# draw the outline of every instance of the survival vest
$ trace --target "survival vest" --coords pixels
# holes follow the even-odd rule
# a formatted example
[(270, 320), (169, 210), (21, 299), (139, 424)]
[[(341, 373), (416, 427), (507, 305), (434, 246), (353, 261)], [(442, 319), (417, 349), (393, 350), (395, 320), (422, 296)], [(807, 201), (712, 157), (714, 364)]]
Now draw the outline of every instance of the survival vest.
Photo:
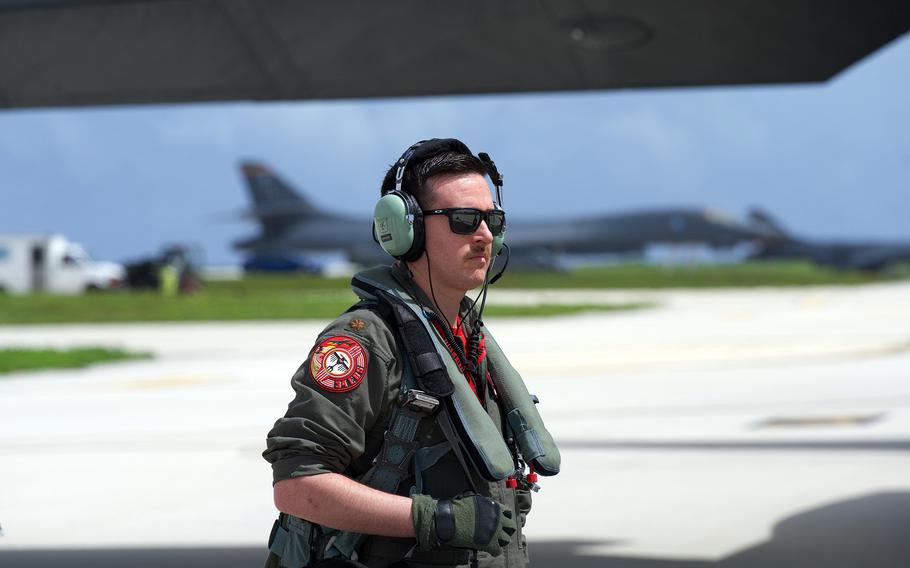
[[(501, 433), (479, 401), (435, 331), (428, 310), (406, 292), (386, 266), (357, 273), (352, 279), (352, 288), (362, 300), (351, 309), (368, 307), (378, 312), (395, 333), (399, 349), (408, 362), (403, 368), (398, 408), (393, 409), (383, 444), (372, 466), (358, 481), (369, 486), (389, 493), (397, 493), (403, 480), (413, 475), (416, 483), (410, 489), (411, 494), (422, 493), (422, 474), (449, 452), (454, 453), (469, 479), (474, 471), (491, 483), (523, 474), (523, 463), (529, 464), (534, 472), (547, 476), (559, 473), (560, 454), (520, 376), (509, 362), (488, 330), (483, 326), (487, 352), (478, 376), (485, 377), (488, 365), (506, 420), (506, 432)], [(300, 568), (325, 558), (353, 558), (366, 535), (328, 529), (290, 515), (281, 514), (271, 530), (267, 567)], [(434, 420), (445, 436), (445, 443), (420, 448), (415, 440), (421, 420)], [(514, 443), (510, 446), (504, 439), (504, 434)]]

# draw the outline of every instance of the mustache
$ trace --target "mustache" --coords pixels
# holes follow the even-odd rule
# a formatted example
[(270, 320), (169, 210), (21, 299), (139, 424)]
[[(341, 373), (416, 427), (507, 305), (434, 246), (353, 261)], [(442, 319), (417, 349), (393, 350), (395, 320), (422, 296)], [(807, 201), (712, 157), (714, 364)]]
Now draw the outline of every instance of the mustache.
[(491, 246), (482, 246), (476, 247), (472, 246), (471, 250), (465, 257), (466, 260), (479, 255), (483, 255), (486, 260), (489, 260), (491, 256), (492, 248)]

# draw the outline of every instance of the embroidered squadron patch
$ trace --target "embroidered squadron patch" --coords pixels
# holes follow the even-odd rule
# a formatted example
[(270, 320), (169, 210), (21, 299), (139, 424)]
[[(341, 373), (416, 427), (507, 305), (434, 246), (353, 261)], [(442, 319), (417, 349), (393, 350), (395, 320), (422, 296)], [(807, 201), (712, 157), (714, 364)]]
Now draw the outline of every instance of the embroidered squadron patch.
[(348, 392), (359, 386), (366, 374), (368, 361), (366, 352), (358, 341), (347, 336), (333, 336), (326, 339), (314, 347), (310, 357), (310, 367), (311, 375), (318, 386), (331, 392)]

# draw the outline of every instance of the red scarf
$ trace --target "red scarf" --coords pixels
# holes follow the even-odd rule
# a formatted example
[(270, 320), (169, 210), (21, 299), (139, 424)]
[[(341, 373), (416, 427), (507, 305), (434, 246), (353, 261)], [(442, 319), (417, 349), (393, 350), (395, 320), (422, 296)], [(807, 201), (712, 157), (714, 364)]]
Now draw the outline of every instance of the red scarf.
[[(475, 379), (461, 361), (454, 348), (449, 342), (440, 326), (434, 322), (438, 331), (457, 366), (467, 380), (473, 392), (479, 397), (476, 384)], [(455, 330), (451, 331), (453, 335), (460, 343), (464, 353), (468, 354), (467, 341), (464, 326), (461, 325), (461, 317), (457, 316), (455, 324)], [(479, 348), (478, 363), (484, 359), (486, 355), (485, 338), (481, 333)]]

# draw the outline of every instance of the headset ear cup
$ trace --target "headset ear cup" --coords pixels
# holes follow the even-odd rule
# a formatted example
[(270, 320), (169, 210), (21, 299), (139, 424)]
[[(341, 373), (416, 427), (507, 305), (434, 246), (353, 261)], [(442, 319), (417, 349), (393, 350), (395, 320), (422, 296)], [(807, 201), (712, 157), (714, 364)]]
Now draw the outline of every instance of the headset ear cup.
[(409, 251), (413, 242), (413, 228), (408, 216), (407, 205), (399, 192), (390, 192), (379, 199), (374, 209), (374, 232), (378, 243), (385, 252), (397, 258)]
[(393, 257), (407, 261), (415, 260), (423, 254), (424, 238), (423, 215), (413, 196), (404, 192), (391, 191), (381, 197), (374, 208), (374, 237), (383, 249)]

